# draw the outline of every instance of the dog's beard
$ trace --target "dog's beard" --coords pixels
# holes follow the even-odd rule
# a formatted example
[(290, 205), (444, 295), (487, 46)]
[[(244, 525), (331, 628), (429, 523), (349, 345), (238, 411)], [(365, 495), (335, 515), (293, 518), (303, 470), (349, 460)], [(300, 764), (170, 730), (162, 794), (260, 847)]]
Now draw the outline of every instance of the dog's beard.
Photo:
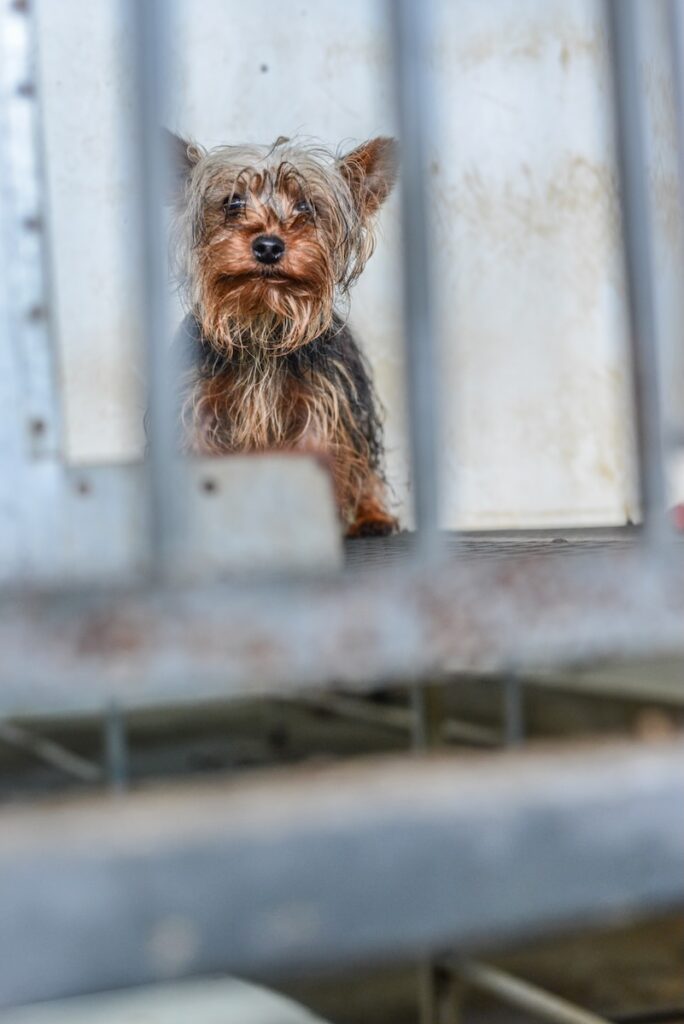
[(275, 272), (251, 273), (240, 276), (217, 275), (206, 281), (201, 291), (198, 311), (204, 337), (228, 355), (236, 350), (260, 349), (275, 354), (288, 352), (307, 344), (328, 331), (332, 327), (334, 315), (334, 288), (327, 279), (312, 282), (288, 278)]

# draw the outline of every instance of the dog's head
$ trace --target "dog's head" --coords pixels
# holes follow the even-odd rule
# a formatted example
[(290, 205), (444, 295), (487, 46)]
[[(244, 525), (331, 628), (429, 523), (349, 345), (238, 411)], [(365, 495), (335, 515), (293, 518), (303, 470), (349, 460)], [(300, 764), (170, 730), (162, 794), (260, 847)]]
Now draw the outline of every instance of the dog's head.
[(175, 190), (175, 267), (190, 304), (200, 320), (205, 336), (220, 348), (231, 349), (237, 345), (259, 345), (284, 352), (308, 343), (331, 326), (336, 296), (346, 293), (365, 265), (374, 247), (373, 219), (396, 179), (396, 143), (390, 138), (376, 138), (341, 156), (279, 138), (273, 146), (221, 146), (208, 151), (171, 135)]

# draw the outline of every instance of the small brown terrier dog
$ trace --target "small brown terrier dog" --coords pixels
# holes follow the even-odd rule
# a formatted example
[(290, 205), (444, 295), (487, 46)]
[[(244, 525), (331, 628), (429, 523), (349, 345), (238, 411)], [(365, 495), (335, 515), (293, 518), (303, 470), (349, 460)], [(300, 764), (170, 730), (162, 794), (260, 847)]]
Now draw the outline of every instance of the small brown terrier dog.
[(281, 137), (272, 147), (224, 146), (207, 151), (171, 135), (175, 181), (173, 244), (176, 274), (190, 310), (180, 330), (183, 342), (192, 346), (189, 383), (184, 397), (183, 416), (186, 449), (201, 454), (288, 450), (313, 452), (330, 466), (341, 520), (348, 536), (391, 533), (398, 524), (387, 508), (381, 420), (367, 365), (348, 328), (339, 306), (365, 265), (374, 247), (373, 219), (396, 179), (396, 145), (392, 139), (375, 138), (340, 158), (321, 148), (304, 147)]

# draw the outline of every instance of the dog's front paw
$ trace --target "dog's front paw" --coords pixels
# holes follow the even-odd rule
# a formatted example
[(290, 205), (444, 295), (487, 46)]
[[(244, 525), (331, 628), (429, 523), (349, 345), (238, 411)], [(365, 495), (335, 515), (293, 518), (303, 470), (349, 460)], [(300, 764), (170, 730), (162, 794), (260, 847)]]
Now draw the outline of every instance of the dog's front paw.
[(396, 518), (387, 515), (370, 518), (359, 519), (347, 530), (347, 538), (372, 537), (385, 537), (397, 532), (399, 525)]

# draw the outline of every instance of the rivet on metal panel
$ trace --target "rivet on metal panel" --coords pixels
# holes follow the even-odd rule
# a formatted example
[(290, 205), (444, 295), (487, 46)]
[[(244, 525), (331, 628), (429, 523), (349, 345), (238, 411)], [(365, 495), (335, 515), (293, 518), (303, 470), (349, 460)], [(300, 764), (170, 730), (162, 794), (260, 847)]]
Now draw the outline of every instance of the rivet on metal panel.
[(44, 306), (36, 304), (32, 306), (26, 311), (26, 319), (32, 322), (37, 322), (46, 318), (46, 310)]
[(86, 496), (90, 495), (92, 492), (92, 485), (89, 479), (81, 478), (76, 482), (76, 490), (79, 495)]
[(209, 494), (213, 494), (217, 493), (218, 489), (218, 484), (215, 478), (206, 478), (201, 481), (200, 487), (203, 492)]
[(34, 98), (36, 94), (36, 88), (34, 83), (27, 80), (26, 82), (20, 83), (17, 88), (17, 94), (25, 98)]
[(43, 230), (43, 221), (40, 215), (25, 216), (22, 223), (25, 230), (32, 232), (38, 232)]
[(42, 437), (45, 433), (47, 428), (44, 420), (40, 418), (33, 418), (29, 420), (28, 427), (30, 434), (34, 437)]

